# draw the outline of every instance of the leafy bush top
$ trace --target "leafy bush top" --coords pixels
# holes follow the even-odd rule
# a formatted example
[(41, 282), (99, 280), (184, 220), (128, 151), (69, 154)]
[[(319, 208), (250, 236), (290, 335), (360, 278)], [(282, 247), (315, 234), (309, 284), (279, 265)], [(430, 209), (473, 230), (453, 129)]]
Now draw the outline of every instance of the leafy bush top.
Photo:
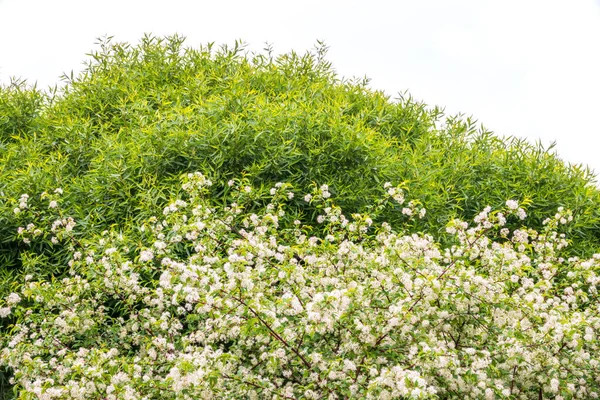
[[(381, 183), (386, 181), (405, 182), (412, 198), (423, 203), (434, 217), (415, 221), (413, 231), (425, 230), (441, 236), (445, 222), (454, 216), (471, 218), (487, 205), (500, 206), (506, 198), (516, 198), (529, 207), (532, 226), (541, 227), (542, 218), (560, 206), (570, 207), (576, 215), (572, 230), (574, 254), (591, 254), (599, 239), (599, 192), (591, 184), (587, 170), (567, 167), (548, 151), (515, 139), (501, 139), (476, 126), (472, 120), (453, 117), (441, 123), (442, 111), (404, 97), (392, 102), (385, 94), (368, 89), (366, 81), (340, 80), (325, 58), (325, 46), (305, 55), (292, 53), (273, 58), (269, 50), (262, 54), (244, 54), (243, 46), (183, 48), (183, 39), (176, 36), (163, 39), (148, 36), (137, 47), (124, 43), (101, 42), (99, 51), (92, 53), (84, 73), (77, 77), (65, 77), (65, 87), (50, 94), (27, 88), (21, 83), (0, 90), (0, 223), (0, 261), (5, 269), (21, 268), (19, 258), (21, 249), (15, 237), (17, 225), (8, 199), (58, 186), (66, 189), (65, 208), (91, 231), (100, 232), (113, 224), (126, 224), (154, 214), (177, 189), (178, 174), (202, 169), (222, 182), (244, 173), (260, 191), (284, 180), (306, 191), (313, 182), (328, 182), (340, 205), (350, 212), (362, 212), (382, 194)], [(312, 222), (316, 215), (311, 207), (296, 201), (294, 206), (302, 222)], [(65, 258), (58, 248), (53, 250), (44, 262), (47, 269), (60, 268)], [(395, 210), (383, 216), (393, 226), (401, 220)], [(212, 188), (216, 203), (223, 201), (224, 186)]]

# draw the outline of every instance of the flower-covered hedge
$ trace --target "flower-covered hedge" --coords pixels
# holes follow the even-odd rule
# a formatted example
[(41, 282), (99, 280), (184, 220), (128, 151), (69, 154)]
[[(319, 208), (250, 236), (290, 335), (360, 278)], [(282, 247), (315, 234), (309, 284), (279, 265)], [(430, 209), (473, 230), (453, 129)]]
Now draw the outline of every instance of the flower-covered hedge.
[[(372, 221), (391, 206), (400, 206), (403, 219), (422, 218), (426, 212), (418, 201), (406, 202), (403, 188), (385, 184), (386, 196), (372, 206), (372, 214), (344, 215), (324, 184), (309, 194), (296, 193), (290, 184), (278, 184), (270, 190), (271, 200), (265, 208), (255, 213), (256, 191), (245, 179), (229, 181), (232, 201), (218, 208), (206, 197), (211, 181), (198, 172), (184, 177), (184, 192), (155, 217), (139, 222), (135, 240), (115, 226), (97, 237), (77, 236), (78, 222), (63, 213), (61, 189), (40, 196), (21, 196), (13, 211), (22, 224), (18, 234), (27, 247), (46, 240), (72, 249), (64, 278), (45, 280), (29, 275), (23, 287), (0, 302), (0, 316), (14, 324), (1, 348), (0, 363), (14, 370), (15, 393), (19, 399), (89, 399), (302, 398), (307, 399), (380, 398), (528, 399), (537, 398), (597, 398), (600, 392), (599, 296), (600, 254), (588, 259), (562, 257), (568, 242), (561, 231), (573, 218), (569, 210), (559, 209), (538, 232), (525, 226), (509, 231), (507, 223), (523, 225), (527, 213), (512, 199), (501, 209), (485, 208), (471, 223), (452, 219), (446, 229), (453, 239), (449, 245), (441, 245), (429, 234), (409, 234)], [(308, 201), (317, 211), (319, 228), (302, 223), (285, 211), (292, 200)]]
[[(368, 80), (340, 78), (327, 60), (326, 47), (320, 44), (311, 52), (275, 55), (271, 49), (252, 54), (239, 41), (232, 46), (205, 45), (186, 48), (183, 37), (173, 36), (165, 38), (145, 36), (136, 45), (102, 39), (90, 53), (81, 74), (65, 76), (59, 90), (42, 90), (18, 81), (0, 89), (0, 297), (5, 297), (22, 278), (22, 243), (15, 237), (19, 222), (12, 212), (12, 200), (24, 193), (39, 193), (57, 185), (64, 189), (63, 208), (93, 235), (115, 224), (127, 228), (157, 213), (177, 191), (179, 174), (200, 170), (211, 173), (217, 184), (212, 189), (215, 201), (222, 202), (226, 188), (219, 184), (244, 173), (259, 191), (287, 181), (303, 192), (314, 182), (328, 183), (338, 203), (348, 213), (363, 212), (381, 196), (384, 181), (404, 182), (412, 199), (423, 202), (431, 216), (413, 221), (412, 232), (427, 231), (441, 241), (447, 220), (456, 217), (470, 221), (485, 206), (499, 207), (510, 197), (528, 205), (530, 227), (540, 229), (544, 217), (561, 205), (576, 212), (569, 236), (574, 240), (568, 251), (577, 256), (593, 255), (600, 239), (600, 192), (593, 184), (593, 176), (584, 168), (565, 165), (550, 149), (518, 139), (497, 137), (471, 118), (446, 117), (440, 107), (430, 107), (404, 94), (395, 99), (368, 86)], [(44, 248), (43, 267), (48, 274), (61, 267), (67, 257), (60, 246)], [(289, 207), (303, 223), (315, 223), (315, 210), (298, 200)], [(405, 219), (390, 209), (378, 222), (386, 221), (395, 228)]]
[[(327, 49), (323, 44), (304, 54), (292, 52), (275, 56), (271, 48), (252, 54), (240, 41), (231, 46), (205, 45), (187, 48), (182, 37), (143, 37), (136, 45), (101, 39), (89, 56), (82, 74), (63, 76), (63, 86), (46, 91), (16, 79), (0, 89), (0, 300), (19, 291), (26, 275), (35, 280), (61, 281), (75, 250), (68, 245), (80, 241), (87, 246), (100, 232), (119, 230), (132, 249), (137, 249), (145, 236), (136, 228), (155, 215), (180, 191), (179, 176), (201, 169), (215, 180), (206, 203), (218, 208), (231, 201), (228, 180), (242, 176), (253, 186), (253, 197), (243, 212), (261, 214), (269, 201), (269, 190), (278, 182), (288, 182), (300, 193), (308, 193), (314, 182), (327, 183), (333, 197), (346, 214), (369, 213), (375, 227), (387, 222), (392, 229), (407, 234), (427, 232), (443, 249), (453, 243), (445, 231), (446, 223), (453, 218), (471, 221), (487, 204), (498, 210), (507, 199), (516, 199), (528, 212), (527, 227), (541, 231), (543, 219), (561, 206), (573, 210), (574, 220), (563, 229), (570, 241), (564, 257), (589, 257), (598, 251), (600, 236), (600, 194), (588, 169), (564, 164), (550, 149), (521, 140), (495, 136), (471, 118), (445, 116), (441, 108), (428, 106), (404, 94), (395, 99), (369, 87), (367, 79), (348, 79), (338, 76), (326, 57)], [(313, 228), (309, 236), (326, 237), (316, 204), (297, 196), (286, 203), (286, 216)], [(400, 182), (413, 203), (376, 209), (377, 200), (386, 193), (384, 182)], [(10, 337), (16, 314), (0, 318), (0, 343)], [(0, 400), (4, 399), (12, 369), (0, 366)], [(519, 219), (508, 219), (506, 229), (519, 229)], [(58, 220), (57, 235), (45, 230)], [(62, 187), (64, 194), (54, 193), (55, 187)], [(36, 194), (48, 191), (43, 199)], [(54, 199), (57, 208), (48, 208)], [(28, 207), (20, 208), (20, 198)]]

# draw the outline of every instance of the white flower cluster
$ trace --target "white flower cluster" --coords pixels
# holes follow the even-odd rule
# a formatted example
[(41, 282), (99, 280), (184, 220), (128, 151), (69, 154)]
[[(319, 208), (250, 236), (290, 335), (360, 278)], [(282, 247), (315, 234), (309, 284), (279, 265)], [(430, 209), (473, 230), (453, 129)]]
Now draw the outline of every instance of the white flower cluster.
[(410, 201), (407, 206), (408, 207), (403, 207), (401, 211), (403, 215), (412, 216), (417, 215), (421, 220), (426, 214), (426, 209), (422, 207), (419, 206), (419, 202), (415, 201)]
[(187, 174), (185, 182), (182, 184), (182, 188), (189, 193), (193, 193), (204, 188), (212, 186), (212, 182), (208, 179), (202, 174), (198, 172), (194, 172), (196, 173), (191, 173)]
[[(460, 399), (532, 398), (595, 399), (600, 393), (600, 301), (600, 254), (587, 260), (560, 257), (567, 239), (556, 230), (572, 215), (564, 209), (548, 221), (541, 233), (525, 228), (499, 234), (509, 218), (519, 222), (521, 214), (515, 202), (496, 212), (487, 207), (472, 225), (455, 219), (447, 227), (455, 242), (445, 248), (428, 235), (399, 235), (387, 223), (377, 228), (369, 216), (356, 214), (348, 218), (329, 199), (321, 218), (326, 234), (322, 240), (314, 230), (288, 217), (281, 205), (272, 203), (260, 215), (239, 213), (240, 203), (217, 211), (200, 195), (169, 210), (164, 220), (150, 219), (139, 258), (124, 249), (128, 238), (91, 240), (72, 258), (72, 275), (57, 282), (29, 281), (5, 302), (21, 315), (0, 354), (0, 364), (12, 367), (20, 398), (125, 399), (259, 398), (343, 399), (348, 398), (384, 399), (431, 398)], [(325, 201), (329, 188), (322, 186), (310, 201)], [(287, 186), (276, 186), (273, 196), (287, 197)], [(399, 190), (389, 194), (400, 201)]]
[[(60, 188), (56, 188), (52, 194), (45, 192), (40, 195), (40, 199), (48, 201), (48, 207), (50, 214), (45, 214), (42, 216), (37, 216), (39, 220), (34, 223), (30, 222), (24, 226), (18, 228), (17, 233), (26, 244), (30, 244), (34, 239), (41, 238), (49, 238), (50, 242), (54, 245), (66, 239), (73, 240), (73, 230), (76, 224), (72, 217), (62, 217), (59, 207), (59, 200), (64, 191)], [(15, 214), (19, 215), (19, 217), (24, 218), (35, 214), (28, 203), (30, 195), (22, 194), (19, 200), (19, 205), (14, 210)], [(44, 225), (50, 217), (53, 219), (49, 229), (45, 229)], [(24, 211), (29, 211), (29, 215), (23, 215), (28, 213)]]
[(14, 208), (14, 213), (17, 214), (26, 209), (29, 208), (28, 199), (29, 201), (29, 195), (27, 194), (22, 194), (19, 199), (18, 206)]
[(519, 205), (518, 201), (514, 200), (507, 200), (506, 203), (507, 208), (511, 211), (515, 212), (518, 217), (522, 220), (526, 219), (526, 213), (523, 209), (519, 207)]
[(316, 193), (310, 193), (305, 195), (304, 197), (304, 201), (308, 203), (315, 201), (317, 202), (323, 200), (327, 199), (331, 197), (331, 193), (329, 191), (329, 187), (327, 184), (323, 184), (314, 192)]
[(390, 182), (386, 182), (384, 185), (384, 189), (386, 189), (387, 193), (387, 195), (391, 197), (396, 202), (401, 205), (403, 204), (405, 199), (403, 190), (399, 187), (394, 187)]

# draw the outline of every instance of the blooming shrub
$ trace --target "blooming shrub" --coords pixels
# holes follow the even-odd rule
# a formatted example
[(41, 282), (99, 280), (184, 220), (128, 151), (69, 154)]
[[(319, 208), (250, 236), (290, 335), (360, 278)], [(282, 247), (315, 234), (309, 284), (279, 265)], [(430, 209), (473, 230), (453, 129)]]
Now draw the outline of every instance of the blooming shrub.
[[(18, 399), (86, 399), (303, 398), (310, 399), (373, 398), (489, 398), (597, 398), (600, 391), (600, 346), (597, 338), (600, 322), (597, 289), (600, 279), (600, 254), (588, 260), (560, 257), (568, 242), (559, 229), (573, 218), (570, 211), (561, 209), (538, 232), (524, 227), (511, 231), (504, 227), (508, 220), (525, 220), (526, 212), (512, 199), (503, 210), (484, 209), (471, 224), (453, 219), (446, 228), (456, 242), (444, 248), (431, 235), (398, 233), (385, 223), (376, 226), (368, 214), (343, 215), (324, 184), (303, 198), (319, 210), (318, 220), (325, 233), (314, 237), (315, 228), (290, 219), (285, 206), (295, 195), (289, 184), (278, 184), (271, 190), (272, 200), (260, 214), (245, 212), (254, 201), (254, 189), (243, 180), (228, 182), (236, 190), (232, 203), (217, 209), (205, 198), (211, 182), (199, 172), (184, 178), (185, 195), (168, 205), (161, 216), (151, 218), (140, 225), (142, 241), (134, 241), (113, 228), (100, 237), (78, 240), (72, 232), (77, 223), (60, 214), (60, 193), (45, 194), (46, 212), (57, 213), (58, 219), (41, 224), (30, 220), (19, 233), (30, 244), (47, 235), (73, 247), (66, 278), (42, 280), (30, 276), (19, 292), (6, 297), (0, 309), (0, 317), (15, 317), (15, 325), (1, 352), (1, 364), (12, 367)], [(405, 203), (403, 189), (386, 184), (387, 196), (373, 210), (385, 208), (388, 202), (400, 202), (405, 219), (426, 215), (419, 202)], [(37, 215), (24, 195), (17, 211), (24, 219)]]
[[(57, 91), (45, 91), (18, 80), (0, 88), (0, 296), (4, 299), (22, 278), (23, 243), (15, 237), (21, 219), (14, 215), (12, 200), (24, 193), (40, 193), (51, 185), (63, 187), (62, 208), (92, 236), (118, 224), (126, 232), (135, 222), (157, 214), (166, 201), (177, 194), (179, 175), (197, 170), (211, 171), (214, 198), (220, 200), (225, 190), (221, 184), (242, 174), (250, 179), (258, 191), (281, 181), (292, 183), (298, 192), (308, 193), (312, 182), (329, 183), (332, 195), (347, 214), (364, 211), (382, 195), (381, 183), (405, 181), (412, 200), (422, 201), (431, 217), (411, 219), (413, 232), (426, 231), (438, 237), (450, 217), (470, 220), (488, 204), (498, 209), (506, 199), (517, 197), (529, 210), (528, 227), (540, 230), (542, 220), (560, 205), (577, 211), (568, 236), (574, 240), (568, 250), (571, 255), (591, 257), (600, 237), (600, 195), (593, 173), (582, 166), (567, 166), (551, 149), (522, 140), (492, 134), (472, 118), (445, 116), (441, 107), (431, 107), (404, 94), (393, 99), (369, 84), (367, 79), (344, 79), (328, 61), (326, 46), (320, 44), (307, 53), (293, 52), (276, 56), (271, 50), (251, 52), (239, 41), (231, 46), (193, 45), (180, 36), (158, 37), (148, 35), (128, 44), (103, 38), (88, 52), (80, 75), (66, 76)], [(61, 246), (46, 246), (39, 267), (49, 273), (67, 261)], [(301, 222), (314, 225), (313, 213), (299, 195), (286, 211), (302, 214)], [(380, 218), (394, 227), (405, 221), (404, 214), (391, 207)], [(2, 396), (2, 373), (0, 369), (0, 400)]]

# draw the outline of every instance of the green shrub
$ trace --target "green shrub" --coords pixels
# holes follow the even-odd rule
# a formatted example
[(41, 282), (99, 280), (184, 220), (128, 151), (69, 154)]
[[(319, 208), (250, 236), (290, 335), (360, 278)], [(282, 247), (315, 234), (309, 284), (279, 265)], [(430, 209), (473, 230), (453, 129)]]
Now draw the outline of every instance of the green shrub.
[[(197, 398), (314, 399), (360, 398), (371, 399), (531, 399), (535, 398), (592, 399), (599, 397), (600, 331), (597, 288), (600, 281), (600, 254), (588, 260), (565, 257), (566, 238), (562, 228), (572, 221), (571, 211), (562, 209), (546, 220), (540, 233), (523, 226), (511, 232), (506, 222), (520, 225), (527, 215), (514, 199), (498, 210), (484, 209), (471, 225), (454, 219), (447, 226), (453, 245), (443, 247), (427, 234), (405, 234), (374, 222), (368, 213), (346, 217), (331, 199), (326, 184), (306, 196), (283, 183), (271, 188), (272, 201), (254, 214), (256, 193), (247, 182), (231, 182), (229, 205), (214, 207), (206, 177), (198, 173), (185, 176), (183, 195), (169, 203), (160, 215), (137, 224), (142, 238), (129, 236), (116, 227), (94, 237), (77, 239), (72, 228), (76, 223), (62, 212), (60, 193), (45, 194), (39, 207), (22, 198), (20, 237), (28, 247), (44, 240), (73, 246), (66, 278), (38, 280), (28, 275), (22, 288), (0, 301), (0, 318), (15, 317), (17, 322), (0, 350), (0, 364), (14, 368), (17, 399), (193, 399)], [(402, 207), (405, 220), (423, 218), (422, 208), (405, 201), (403, 190), (385, 183), (388, 194), (373, 208), (377, 214), (396, 204)], [(303, 224), (286, 211), (291, 197), (306, 200), (319, 211), (317, 227)]]
[[(381, 181), (405, 181), (412, 197), (424, 203), (437, 217), (419, 222), (414, 230), (440, 231), (448, 217), (456, 215), (469, 218), (486, 205), (497, 205), (509, 197), (532, 203), (532, 222), (539, 226), (541, 217), (563, 204), (577, 213), (572, 235), (577, 241), (574, 252), (589, 253), (598, 240), (598, 192), (590, 183), (590, 174), (579, 168), (570, 168), (540, 147), (514, 139), (499, 139), (467, 119), (449, 118), (442, 129), (437, 129), (443, 113), (405, 97), (395, 101), (366, 87), (366, 82), (339, 80), (324, 57), (325, 47), (303, 56), (292, 53), (274, 58), (269, 54), (246, 54), (240, 44), (215, 50), (211, 45), (195, 49), (182, 48), (183, 39), (146, 37), (137, 45), (102, 42), (100, 51), (93, 53), (84, 73), (68, 82), (57, 96), (45, 96), (34, 89), (27, 90), (21, 85), (0, 91), (0, 108), (8, 110), (2, 120), (2, 136), (12, 138), (0, 150), (0, 187), (5, 199), (58, 186), (68, 189), (70, 210), (91, 229), (101, 231), (112, 224), (149, 215), (163, 204), (180, 172), (203, 169), (224, 180), (244, 172), (258, 187), (285, 180), (305, 189), (313, 182), (329, 182), (341, 205), (351, 212), (363, 209), (381, 193)], [(9, 269), (18, 265), (18, 247), (13, 239), (16, 225), (7, 201), (1, 205), (2, 264)], [(297, 204), (309, 220), (314, 213)], [(393, 212), (384, 217), (393, 224), (397, 219)]]
[[(517, 199), (528, 209), (530, 227), (541, 230), (543, 219), (561, 205), (574, 211), (574, 219), (567, 232), (573, 241), (569, 255), (589, 256), (599, 247), (600, 196), (590, 173), (582, 167), (568, 167), (547, 149), (514, 138), (500, 139), (466, 117), (445, 117), (439, 108), (430, 108), (406, 95), (396, 100), (369, 88), (366, 81), (339, 79), (325, 57), (326, 48), (320, 44), (314, 51), (303, 55), (291, 53), (275, 57), (268, 50), (260, 54), (246, 53), (242, 44), (217, 49), (212, 44), (195, 49), (185, 48), (181, 37), (158, 38), (147, 36), (137, 45), (104, 41), (91, 55), (82, 75), (65, 78), (65, 86), (55, 93), (44, 93), (18, 82), (0, 91), (0, 298), (16, 290), (22, 276), (62, 277), (71, 253), (64, 245), (44, 242), (28, 248), (17, 238), (18, 216), (14, 213), (15, 203), (23, 193), (41, 193), (61, 186), (65, 192), (61, 208), (79, 222), (75, 234), (87, 237), (117, 227), (131, 237), (139, 234), (133, 227), (163, 209), (166, 201), (179, 193), (178, 178), (184, 172), (203, 170), (219, 183), (237, 176), (244, 176), (257, 188), (256, 209), (264, 207), (269, 187), (283, 180), (306, 192), (316, 183), (327, 182), (338, 203), (349, 214), (369, 211), (384, 192), (382, 182), (401, 182), (416, 204), (424, 205), (429, 213), (423, 218), (405, 222), (401, 207), (390, 207), (376, 217), (408, 232), (428, 232), (443, 244), (448, 240), (443, 227), (454, 217), (470, 220), (486, 206), (500, 207), (508, 197)], [(288, 211), (305, 224), (314, 224), (318, 210), (296, 198)], [(227, 185), (214, 185), (210, 196), (215, 205), (227, 202)], [(8, 323), (0, 321), (0, 331), (5, 331)]]
[(47, 95), (34, 87), (29, 89), (24, 81), (17, 80), (13, 80), (10, 85), (4, 87), (0, 87), (0, 146), (4, 147), (7, 142), (13, 141), (28, 135), (33, 135), (40, 127), (38, 126), (39, 118), (42, 108), (47, 100)]

